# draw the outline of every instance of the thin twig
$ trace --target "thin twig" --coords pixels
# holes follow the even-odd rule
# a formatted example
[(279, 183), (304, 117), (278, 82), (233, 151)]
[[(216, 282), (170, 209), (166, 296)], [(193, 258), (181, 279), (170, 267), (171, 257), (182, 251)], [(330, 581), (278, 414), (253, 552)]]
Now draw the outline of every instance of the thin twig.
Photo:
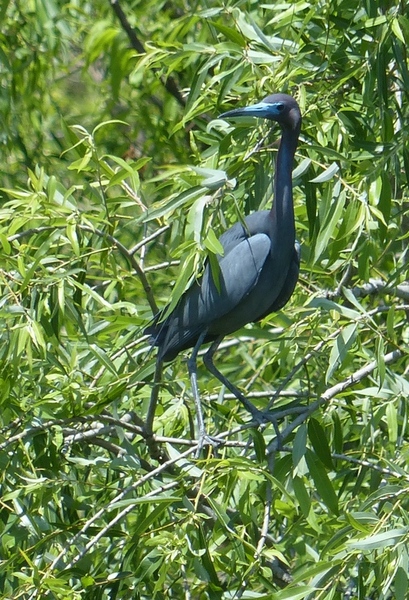
[[(391, 286), (385, 281), (378, 279), (369, 279), (368, 282), (361, 285), (350, 288), (350, 290), (356, 298), (364, 297), (369, 295), (382, 294), (387, 294), (401, 299), (405, 301), (409, 301), (409, 282), (404, 282), (395, 286)], [(333, 299), (342, 295), (342, 289), (344, 286), (343, 279), (335, 291), (331, 292), (332, 291), (327, 292), (327, 298)]]
[(158, 400), (162, 377), (163, 367), (163, 362), (157, 358), (156, 361), (154, 379), (152, 387), (150, 400), (147, 413), (145, 427), (145, 439), (151, 455), (159, 460), (164, 460), (153, 434), (153, 424)]
[(129, 254), (132, 255), (136, 253), (140, 248), (152, 241), (158, 237), (163, 233), (168, 230), (170, 226), (169, 225), (165, 225), (146, 237), (136, 244), (129, 250)]
[(179, 260), (170, 260), (162, 263), (158, 263), (154, 265), (149, 266), (144, 269), (146, 273), (159, 270), (170, 267), (171, 266), (179, 266), (181, 261)]
[(391, 469), (387, 467), (382, 467), (377, 463), (368, 460), (362, 459), (357, 459), (346, 454), (332, 453), (331, 455), (333, 459), (341, 460), (355, 464), (362, 467), (371, 469), (376, 471), (386, 476), (390, 476), (407, 481), (409, 480), (409, 476), (406, 472), (400, 473)]

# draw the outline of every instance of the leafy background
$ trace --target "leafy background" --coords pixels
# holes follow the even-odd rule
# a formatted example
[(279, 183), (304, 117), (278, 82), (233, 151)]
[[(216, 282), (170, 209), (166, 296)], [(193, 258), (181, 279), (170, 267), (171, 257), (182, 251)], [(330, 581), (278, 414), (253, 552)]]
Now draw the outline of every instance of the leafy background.
[[(0, 582), (1, 598), (121, 598), (406, 599), (408, 587), (409, 489), (408, 374), (408, 181), (409, 7), (406, 1), (343, 0), (265, 4), (253, 1), (191, 3), (30, 0), (24, 3), (1, 3), (0, 66), (1, 71), (0, 346), (1, 451)], [(152, 439), (146, 433), (156, 362), (143, 331), (156, 309), (176, 300), (217, 246), (216, 236), (246, 213), (271, 202), (271, 161), (278, 133), (254, 122), (234, 127), (216, 117), (229, 108), (253, 102), (277, 90), (294, 94), (305, 116), (294, 177), (297, 236), (303, 246), (301, 282), (285, 310), (224, 340), (217, 364), (260, 408), (270, 407), (276, 413), (281, 440), (272, 426), (255, 430), (241, 406), (200, 366), (199, 380), (208, 430), (226, 442), (196, 459), (195, 417), (184, 355), (164, 368)]]

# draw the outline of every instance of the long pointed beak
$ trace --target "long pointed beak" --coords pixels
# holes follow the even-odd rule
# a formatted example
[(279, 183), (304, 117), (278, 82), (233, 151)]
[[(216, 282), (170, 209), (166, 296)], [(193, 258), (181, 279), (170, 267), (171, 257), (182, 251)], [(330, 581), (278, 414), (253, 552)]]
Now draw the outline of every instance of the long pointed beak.
[(259, 103), (245, 107), (231, 110), (224, 113), (219, 116), (219, 118), (251, 117), (268, 118), (268, 113), (269, 105), (263, 102), (259, 102)]

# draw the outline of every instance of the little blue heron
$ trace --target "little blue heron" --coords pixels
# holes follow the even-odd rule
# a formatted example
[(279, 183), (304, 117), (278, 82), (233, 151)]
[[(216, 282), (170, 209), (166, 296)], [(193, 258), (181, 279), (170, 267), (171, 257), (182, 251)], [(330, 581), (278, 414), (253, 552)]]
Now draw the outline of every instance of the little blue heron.
[(275, 170), (273, 205), (271, 209), (254, 212), (227, 230), (219, 239), (225, 253), (218, 257), (219, 272), (216, 284), (209, 262), (205, 267), (203, 276), (183, 294), (174, 310), (161, 322), (163, 312), (156, 316), (154, 323), (144, 331), (152, 336), (153, 344), (159, 347), (157, 361), (171, 361), (183, 350), (194, 348), (188, 364), (194, 398), (197, 406), (200, 438), (203, 442), (205, 431), (197, 385), (196, 366), (197, 353), (203, 343), (213, 342), (204, 357), (204, 362), (209, 371), (217, 378), (238, 398), (257, 421), (270, 420), (266, 414), (258, 410), (214, 365), (213, 357), (222, 339), (248, 323), (258, 321), (270, 314), (283, 308), (293, 293), (298, 278), (300, 258), (300, 248), (295, 239), (295, 230), (292, 185), (292, 167), (301, 125), (301, 115), (299, 107), (294, 98), (285, 94), (273, 94), (256, 104), (222, 113), (221, 118), (258, 117), (277, 122), (282, 132)]

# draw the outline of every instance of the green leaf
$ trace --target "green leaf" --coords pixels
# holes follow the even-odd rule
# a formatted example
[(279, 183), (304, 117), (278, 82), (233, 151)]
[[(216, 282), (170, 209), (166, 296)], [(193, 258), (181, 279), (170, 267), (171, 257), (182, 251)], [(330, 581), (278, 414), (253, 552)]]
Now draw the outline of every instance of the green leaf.
[(223, 256), (224, 252), (223, 246), (222, 245), (216, 235), (213, 229), (209, 229), (208, 233), (203, 243), (208, 250), (213, 253), (216, 254)]
[(261, 432), (256, 429), (251, 430), (251, 434), (253, 441), (254, 448), (256, 453), (257, 461), (260, 463), (264, 462), (266, 457), (266, 445), (264, 437)]
[(223, 186), (228, 180), (227, 175), (225, 171), (213, 169), (205, 168), (201, 168), (192, 166), (191, 169), (203, 178), (201, 182), (202, 186), (212, 190), (215, 190)]
[(408, 575), (405, 569), (399, 566), (396, 572), (394, 581), (395, 593), (396, 600), (406, 600), (408, 591)]
[(366, 537), (366, 538), (357, 540), (357, 539), (347, 542), (347, 545), (351, 548), (362, 551), (363, 550), (375, 550), (378, 552), (385, 548), (392, 547), (402, 542), (404, 538), (408, 536), (408, 528), (393, 528), (387, 531)]
[(298, 428), (293, 444), (292, 454), (293, 464), (296, 468), (300, 461), (305, 455), (306, 451), (307, 432), (307, 428), (304, 423)]
[(326, 375), (326, 383), (330, 380), (336, 369), (342, 364), (355, 341), (357, 334), (357, 324), (352, 323), (341, 330), (338, 335), (332, 343), (332, 347), (329, 359), (329, 363)]
[(311, 502), (310, 497), (306, 489), (302, 478), (295, 476), (292, 481), (295, 494), (300, 508), (304, 516), (307, 518), (309, 514), (311, 507)]
[(334, 466), (332, 461), (331, 452), (328, 444), (327, 437), (323, 428), (319, 422), (315, 418), (311, 417), (308, 422), (308, 436), (315, 451), (318, 457), (321, 461), (328, 469), (332, 470)]
[(219, 22), (215, 21), (210, 21), (210, 25), (225, 36), (225, 37), (238, 46), (238, 49), (245, 47), (245, 40), (241, 34), (235, 29), (227, 26)]
[(323, 183), (333, 178), (335, 174), (339, 171), (339, 166), (334, 162), (326, 169), (322, 173), (311, 180), (310, 179), (310, 183)]
[(338, 501), (334, 489), (325, 469), (320, 460), (319, 461), (312, 451), (307, 450), (306, 455), (306, 459), (309, 471), (317, 490), (323, 501), (330, 511), (337, 515), (339, 514)]
[(333, 235), (342, 213), (344, 209), (345, 201), (345, 194), (342, 192), (337, 193), (340, 190), (334, 189), (334, 201), (326, 215), (325, 220), (320, 227), (320, 228), (315, 245), (313, 262), (317, 262), (319, 258), (327, 246), (330, 239)]
[(11, 246), (6, 236), (2, 233), (0, 233), (0, 242), (2, 246), (5, 253), (9, 255), (11, 252)]
[(90, 350), (102, 365), (106, 367), (112, 374), (117, 375), (117, 371), (114, 365), (105, 352), (95, 344), (90, 344), (89, 347)]
[(388, 431), (389, 442), (393, 444), (397, 443), (398, 433), (398, 417), (396, 407), (391, 401), (386, 406), (386, 416)]
[(399, 23), (399, 21), (397, 18), (393, 18), (392, 21), (392, 30), (397, 38), (404, 44), (406, 43), (404, 35)]
[(147, 212), (145, 212), (139, 220), (143, 222), (148, 222), (153, 220), (162, 218), (165, 215), (170, 215), (178, 208), (184, 205), (188, 206), (193, 202), (203, 196), (203, 187), (194, 187), (177, 195), (168, 202), (165, 202), (163, 205), (153, 209), (149, 208)]

